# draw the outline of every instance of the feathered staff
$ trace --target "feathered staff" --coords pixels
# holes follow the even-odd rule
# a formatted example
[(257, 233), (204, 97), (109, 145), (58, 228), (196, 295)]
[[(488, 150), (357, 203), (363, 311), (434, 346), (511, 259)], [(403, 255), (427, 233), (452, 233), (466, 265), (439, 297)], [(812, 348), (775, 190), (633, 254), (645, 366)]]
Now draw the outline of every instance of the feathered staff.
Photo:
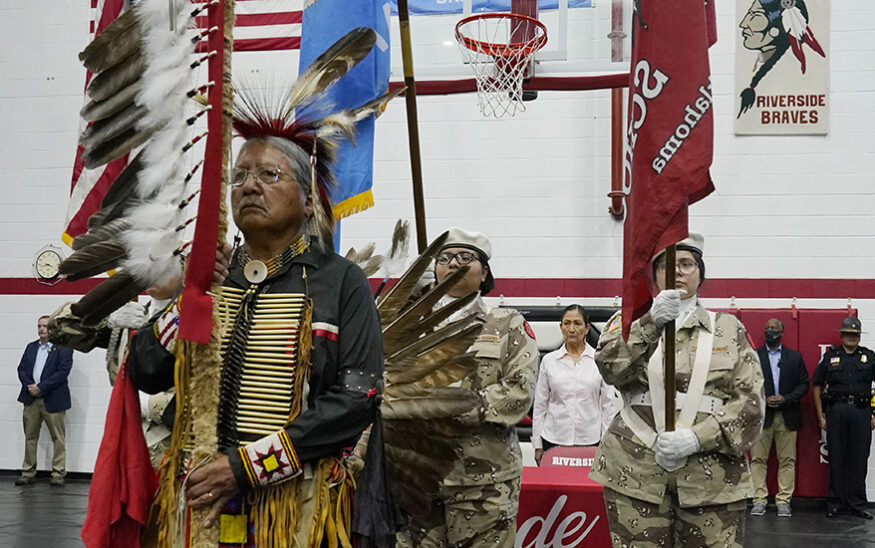
[[(194, 196), (186, 187), (202, 163), (186, 160), (184, 155), (203, 135), (189, 137), (189, 128), (203, 115), (208, 113), (208, 139), (197, 230), (212, 236), (193, 247), (200, 252), (206, 247), (214, 262), (216, 241), (224, 241), (224, 215), (220, 214), (230, 142), (230, 121), (223, 120), (223, 113), (230, 115), (230, 86), (212, 86), (216, 82), (230, 82), (231, 11), (222, 0), (210, 0), (193, 10), (191, 2), (180, 0), (141, 0), (103, 31), (79, 56), (85, 66), (97, 74), (86, 89), (91, 100), (80, 113), (90, 124), (80, 137), (86, 167), (93, 168), (123, 156), (142, 144), (142, 149), (112, 184), (97, 213), (88, 220), (89, 232), (73, 240), (74, 254), (62, 264), (62, 273), (69, 279), (79, 279), (110, 269), (121, 269), (72, 306), (64, 308), (82, 327), (93, 326), (150, 285), (164, 285), (181, 274), (183, 257), (189, 244), (182, 241), (185, 228), (195, 219), (185, 209)], [(192, 420), (190, 392), (197, 391), (204, 402), (218, 401), (217, 371), (222, 367), (216, 346), (180, 344), (177, 349), (177, 423), (172, 442), (177, 450), (191, 432), (197, 441), (192, 456), (199, 459), (215, 454), (215, 403), (212, 407), (212, 427), (208, 412)], [(175, 501), (153, 508), (152, 521), (158, 520), (157, 542), (162, 546), (179, 545), (179, 518)], [(164, 461), (158, 502), (179, 494), (179, 451)], [(196, 546), (216, 546), (217, 532), (198, 530), (203, 518), (195, 513), (190, 532)], [(211, 81), (198, 87), (190, 83), (193, 68), (208, 60)], [(208, 30), (192, 30), (193, 18), (206, 10)], [(193, 61), (194, 45), (208, 37), (208, 53)], [(209, 105), (189, 100), (209, 90)], [(206, 277), (212, 277), (212, 262)], [(196, 372), (189, 366), (197, 360)]]
[(190, 29), (194, 17), (206, 10), (218, 7), (218, 0), (214, 0), (194, 9), (188, 1), (144, 0), (123, 13), (80, 53), (80, 61), (95, 74), (86, 91), (90, 99), (80, 113), (90, 123), (80, 137), (86, 167), (94, 168), (127, 154), (140, 145), (142, 149), (113, 182), (102, 200), (100, 210), (88, 219), (89, 231), (73, 240), (74, 253), (61, 264), (60, 273), (72, 281), (119, 269), (125, 275), (104, 281), (71, 308), (83, 326), (96, 326), (112, 312), (150, 286), (163, 285), (181, 274), (186, 245), (183, 241), (185, 229), (194, 219), (186, 209), (191, 197), (187, 187), (201, 163), (191, 168), (184, 155), (201, 136), (189, 138), (189, 127), (212, 108), (190, 100), (198, 91), (190, 82), (193, 69), (214, 55), (210, 54), (191, 61), (197, 43), (217, 31), (217, 26), (204, 31)]

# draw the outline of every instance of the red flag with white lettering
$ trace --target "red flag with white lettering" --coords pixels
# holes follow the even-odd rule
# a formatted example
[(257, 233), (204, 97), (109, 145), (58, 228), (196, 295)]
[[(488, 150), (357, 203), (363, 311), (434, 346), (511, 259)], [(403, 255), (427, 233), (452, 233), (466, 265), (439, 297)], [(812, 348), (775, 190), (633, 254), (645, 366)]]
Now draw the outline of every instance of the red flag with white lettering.
[(704, 197), (714, 189), (709, 170), (712, 161), (713, 147), (713, 118), (708, 48), (717, 40), (713, 0), (634, 0), (632, 56), (629, 89), (627, 148), (624, 162), (627, 212), (624, 229), (623, 302), (623, 336), (628, 337), (630, 323), (649, 309), (651, 300), (649, 281), (651, 277), (650, 259), (658, 251), (688, 236), (688, 205)]

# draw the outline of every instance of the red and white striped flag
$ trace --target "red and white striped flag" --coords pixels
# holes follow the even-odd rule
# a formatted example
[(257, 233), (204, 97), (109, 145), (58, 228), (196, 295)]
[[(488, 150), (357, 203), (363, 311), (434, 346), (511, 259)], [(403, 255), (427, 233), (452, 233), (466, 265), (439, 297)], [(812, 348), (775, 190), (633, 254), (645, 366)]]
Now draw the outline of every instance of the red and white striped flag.
[[(236, 0), (235, 9), (234, 50), (238, 52), (293, 50), (300, 49), (303, 6), (305, 0)], [(73, 238), (87, 231), (87, 219), (97, 211), (108, 188), (127, 164), (128, 155), (93, 170), (86, 169), (82, 158), (83, 147), (78, 145), (73, 170), (70, 201), (68, 206), (66, 227), (62, 239), (70, 246)], [(96, 36), (119, 16), (126, 0), (90, 0), (91, 6), (95, 11), (94, 19), (91, 23), (91, 30)], [(206, 17), (198, 17), (196, 24), (201, 27), (206, 25)], [(87, 72), (85, 86), (89, 83), (92, 76), (91, 72)], [(80, 126), (80, 134), (87, 124), (83, 121)], [(201, 4), (200, 0), (192, 0), (192, 4)]]
[[(74, 164), (71, 185), (71, 195), (68, 207), (66, 225), (62, 238), (65, 243), (71, 246), (73, 238), (87, 231), (87, 219), (98, 210), (104, 195), (111, 184), (127, 164), (128, 155), (92, 170), (85, 168), (82, 156), (85, 148), (78, 144)], [(124, 0), (90, 0), (92, 9), (96, 10), (91, 25), (91, 30), (95, 36), (99, 34), (119, 16), (125, 3)], [(87, 70), (85, 84), (86, 88), (93, 75)], [(80, 134), (88, 124), (80, 119)], [(86, 95), (84, 102), (89, 102)]]
[[(303, 6), (305, 0), (237, 0), (235, 4), (234, 52), (255, 51), (295, 50), (300, 48)], [(206, 27), (206, 17), (198, 17), (197, 27)]]

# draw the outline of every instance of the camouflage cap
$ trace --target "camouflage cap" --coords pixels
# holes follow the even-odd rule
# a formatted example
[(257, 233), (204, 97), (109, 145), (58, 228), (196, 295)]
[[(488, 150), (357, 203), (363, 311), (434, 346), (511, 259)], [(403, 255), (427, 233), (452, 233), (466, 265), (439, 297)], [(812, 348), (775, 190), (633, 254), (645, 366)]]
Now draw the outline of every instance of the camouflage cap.
[[(704, 257), (704, 236), (700, 233), (690, 231), (688, 237), (676, 243), (676, 249), (679, 251), (684, 250), (697, 252), (700, 256)], [(662, 249), (652, 257), (651, 262), (655, 261), (665, 253), (665, 249)]]
[(449, 229), (448, 237), (441, 249), (453, 247), (462, 247), (472, 249), (478, 252), (488, 260), (491, 259), (492, 249), (490, 241), (485, 234), (466, 230), (458, 227), (453, 227)]
[(485, 234), (466, 230), (458, 227), (453, 227), (449, 229), (448, 237), (440, 250), (457, 247), (472, 249), (481, 256), (481, 260), (487, 268), (487, 274), (486, 278), (480, 286), (481, 295), (486, 295), (494, 288), (495, 284), (491, 267), (487, 261), (491, 259), (492, 251), (491, 243)]

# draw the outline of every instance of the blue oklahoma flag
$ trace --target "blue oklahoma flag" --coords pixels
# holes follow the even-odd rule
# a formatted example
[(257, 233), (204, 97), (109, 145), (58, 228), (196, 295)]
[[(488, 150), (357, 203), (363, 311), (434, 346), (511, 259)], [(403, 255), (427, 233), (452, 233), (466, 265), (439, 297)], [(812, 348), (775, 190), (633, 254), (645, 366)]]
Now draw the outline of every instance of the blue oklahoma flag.
[[(303, 11), (302, 34), (300, 51), (299, 72), (304, 72), (311, 62), (335, 42), (351, 30), (358, 27), (371, 27), (377, 32), (376, 45), (370, 54), (332, 87), (327, 94), (326, 100), (341, 108), (357, 107), (387, 91), (390, 69), (389, 32), (388, 20), (391, 12), (390, 0), (317, 0)], [(374, 115), (357, 123), (356, 145), (345, 141), (339, 149), (335, 172), (339, 186), (332, 197), (335, 218), (339, 219), (373, 206), (372, 183), (373, 169)]]

